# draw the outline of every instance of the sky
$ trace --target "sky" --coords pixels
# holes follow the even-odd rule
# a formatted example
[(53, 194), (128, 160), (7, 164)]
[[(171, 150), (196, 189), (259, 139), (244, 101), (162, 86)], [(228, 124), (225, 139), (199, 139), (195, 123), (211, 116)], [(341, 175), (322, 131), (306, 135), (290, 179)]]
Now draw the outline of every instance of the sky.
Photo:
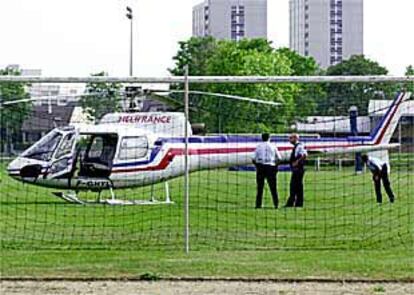
[[(168, 76), (167, 68), (174, 66), (172, 58), (178, 50), (178, 41), (185, 40), (191, 36), (192, 22), (192, 6), (201, 2), (201, 0), (0, 0), (0, 68), (10, 64), (20, 64), (22, 68), (41, 69), (44, 76), (87, 76), (92, 73), (106, 71), (112, 76), (129, 76), (129, 22), (125, 15), (125, 6), (130, 5), (134, 11), (134, 76)], [(412, 19), (414, 8), (414, 0), (364, 0), (365, 9), (364, 22), (364, 50), (366, 55), (387, 67), (392, 75), (403, 75), (407, 66), (414, 63), (414, 26)], [(289, 46), (289, 0), (268, 0), (268, 39), (272, 41), (275, 47)]]

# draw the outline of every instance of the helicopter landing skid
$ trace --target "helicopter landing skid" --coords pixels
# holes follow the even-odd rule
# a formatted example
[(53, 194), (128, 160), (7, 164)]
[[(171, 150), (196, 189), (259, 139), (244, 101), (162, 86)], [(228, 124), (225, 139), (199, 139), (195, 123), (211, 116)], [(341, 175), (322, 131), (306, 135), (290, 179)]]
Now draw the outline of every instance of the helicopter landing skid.
[(113, 189), (110, 186), (110, 190), (111, 198), (109, 199), (102, 199), (99, 191), (98, 197), (96, 201), (84, 201), (78, 198), (76, 191), (70, 191), (66, 193), (64, 192), (53, 192), (54, 195), (69, 203), (74, 204), (86, 205), (91, 204), (100, 204), (115, 205), (113, 206), (120, 205), (152, 205), (171, 204), (175, 203), (170, 199), (169, 186), (168, 182), (165, 182), (165, 200), (163, 201), (157, 200), (154, 196), (153, 189), (151, 192), (151, 196), (149, 200), (126, 200), (116, 199)]
[(76, 193), (74, 192), (65, 193), (63, 192), (53, 192), (54, 195), (62, 199), (67, 202), (75, 204), (84, 204), (86, 203), (78, 198)]
[(109, 199), (108, 200), (104, 200), (103, 203), (110, 205), (153, 205), (168, 204), (172, 204), (175, 203), (169, 200), (164, 201), (152, 200), (121, 200), (113, 199), (115, 200)]

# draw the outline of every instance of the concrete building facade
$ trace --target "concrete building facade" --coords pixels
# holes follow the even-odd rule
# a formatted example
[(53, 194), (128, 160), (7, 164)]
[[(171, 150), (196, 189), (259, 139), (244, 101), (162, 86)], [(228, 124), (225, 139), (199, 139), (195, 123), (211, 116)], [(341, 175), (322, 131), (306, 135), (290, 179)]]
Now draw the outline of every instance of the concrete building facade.
[(363, 35), (364, 31), (363, 24), (363, 0), (290, 0), (290, 48), (305, 56), (312, 56), (319, 64), (323, 69), (339, 63), (355, 55), (363, 54)]
[(246, 38), (267, 38), (267, 0), (205, 0), (205, 1), (193, 7), (193, 36), (201, 37), (210, 36), (220, 39), (224, 39), (236, 41)]

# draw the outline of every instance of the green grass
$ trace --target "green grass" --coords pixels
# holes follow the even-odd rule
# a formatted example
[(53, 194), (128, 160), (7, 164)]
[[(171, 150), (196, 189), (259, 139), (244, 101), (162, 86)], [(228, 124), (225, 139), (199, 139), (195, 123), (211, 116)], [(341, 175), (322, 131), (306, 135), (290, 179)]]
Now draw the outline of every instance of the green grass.
[[(414, 190), (413, 174), (409, 172), (393, 173), (393, 186), (398, 200), (390, 205), (385, 194), (383, 206), (376, 204), (370, 175), (355, 176), (351, 170), (338, 171), (308, 172), (306, 176), (306, 197), (304, 209), (285, 209), (273, 210), (268, 192), (265, 197), (266, 210), (254, 210), (255, 192), (255, 174), (247, 172), (229, 172), (222, 169), (195, 173), (191, 177), (190, 207), (191, 243), (194, 249), (223, 249), (236, 250), (265, 249), (385, 249), (390, 246), (411, 246), (413, 241), (413, 230), (412, 226), (414, 203), (412, 197)], [(10, 179), (3, 174), (1, 185), (0, 229), (2, 248), (31, 250), (36, 249), (136, 249), (176, 249), (182, 246), (183, 233), (182, 178), (171, 181), (171, 195), (176, 204), (153, 206), (113, 206), (93, 205), (85, 206), (68, 204), (51, 195), (52, 190), (23, 184)], [(117, 191), (118, 197), (128, 199), (149, 199), (151, 187), (132, 190)], [(279, 173), (279, 190), (282, 206), (288, 194), (289, 173)], [(156, 195), (163, 195), (162, 185), (154, 185)], [(82, 194), (86, 198), (96, 197), (94, 193)]]
[(37, 278), (70, 278), (85, 279), (102, 278), (137, 279), (150, 274), (155, 278), (239, 278), (262, 279), (336, 279), (340, 280), (351, 279), (390, 280), (413, 280), (414, 267), (412, 251), (407, 250), (399, 251), (263, 251), (195, 251), (187, 255), (180, 251), (79, 251), (2, 251), (1, 272), (2, 277)]
[[(192, 253), (188, 257), (182, 253), (183, 233), (182, 179), (174, 179), (170, 184), (174, 205), (116, 207), (97, 205), (83, 206), (67, 204), (53, 197), (50, 189), (21, 184), (0, 173), (0, 210), (1, 266), (2, 276), (71, 277), (137, 277), (148, 272), (161, 277), (181, 276), (252, 277), (293, 278), (316, 276), (334, 278), (349, 277), (387, 279), (412, 277), (413, 270), (412, 251), (413, 247), (414, 193), (414, 173), (403, 169), (405, 161), (400, 169), (392, 174), (392, 184), (397, 197), (397, 203), (390, 205), (384, 193), (384, 205), (376, 205), (371, 176), (367, 174), (357, 176), (349, 169), (338, 171), (326, 166), (322, 172), (308, 171), (306, 175), (305, 209), (271, 209), (269, 192), (265, 194), (265, 210), (254, 210), (255, 192), (255, 173), (220, 170), (205, 171), (191, 174), (190, 213)], [(128, 199), (148, 199), (151, 187), (138, 189), (117, 191), (118, 197)], [(288, 193), (289, 173), (280, 173), (278, 179), (281, 206), (285, 201)], [(161, 196), (163, 192), (162, 184), (152, 187), (157, 195)], [(82, 194), (86, 198), (94, 198), (94, 194)]]

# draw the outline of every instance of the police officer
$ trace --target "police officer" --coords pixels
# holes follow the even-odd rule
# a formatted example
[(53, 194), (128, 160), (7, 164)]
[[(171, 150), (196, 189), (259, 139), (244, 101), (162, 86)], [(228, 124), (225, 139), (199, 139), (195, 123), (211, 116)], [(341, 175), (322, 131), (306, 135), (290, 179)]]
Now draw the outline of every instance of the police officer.
[(303, 144), (299, 142), (299, 134), (293, 134), (289, 137), (289, 141), (294, 147), (292, 150), (289, 162), (292, 171), (290, 185), (290, 195), (286, 204), (285, 207), (303, 207), (304, 197), (303, 180), (305, 171), (304, 167), (306, 158), (307, 156), (307, 152)]
[(367, 165), (368, 169), (372, 172), (376, 195), (377, 203), (382, 203), (381, 180), (382, 180), (384, 188), (388, 196), (391, 203), (395, 202), (394, 201), (395, 197), (392, 191), (389, 179), (388, 172), (388, 167), (386, 163), (377, 158), (371, 157), (367, 155), (362, 155), (361, 157), (363, 161)]
[(264, 181), (266, 179), (270, 189), (272, 196), (274, 207), (278, 208), (277, 180), (276, 173), (277, 175), (277, 163), (282, 159), (276, 147), (271, 145), (269, 141), (270, 136), (265, 132), (262, 136), (262, 141), (256, 148), (254, 157), (253, 162), (256, 167), (256, 179), (257, 185), (256, 208), (261, 208), (262, 206), (263, 195)]

